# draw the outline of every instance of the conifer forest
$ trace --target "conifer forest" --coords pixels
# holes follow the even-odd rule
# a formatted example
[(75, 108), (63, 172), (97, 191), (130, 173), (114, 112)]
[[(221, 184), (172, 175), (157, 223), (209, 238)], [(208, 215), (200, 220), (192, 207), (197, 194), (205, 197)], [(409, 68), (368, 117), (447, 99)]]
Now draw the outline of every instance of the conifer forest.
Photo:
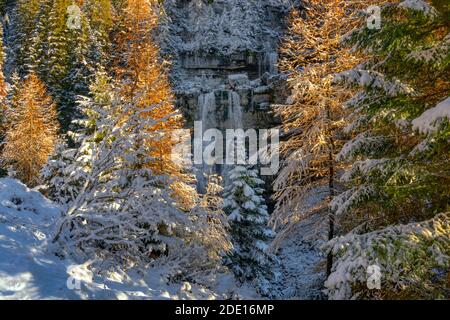
[[(289, 300), (450, 300), (450, 0), (0, 0), (0, 300), (247, 300), (262, 301)], [(254, 309), (255, 314), (271, 309)]]

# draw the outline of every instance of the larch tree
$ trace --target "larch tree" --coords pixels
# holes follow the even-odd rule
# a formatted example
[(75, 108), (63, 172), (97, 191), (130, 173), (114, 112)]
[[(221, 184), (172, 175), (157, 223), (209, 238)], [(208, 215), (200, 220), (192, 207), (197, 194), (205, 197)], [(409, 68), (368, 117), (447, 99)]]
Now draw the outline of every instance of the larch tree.
[[(275, 246), (300, 221), (312, 214), (323, 211), (329, 211), (328, 241), (333, 238), (335, 232), (333, 211), (328, 209), (327, 203), (336, 195), (336, 175), (340, 168), (336, 160), (336, 156), (343, 142), (340, 132), (345, 125), (344, 112), (344, 102), (350, 98), (351, 91), (335, 85), (333, 75), (357, 65), (361, 60), (344, 47), (341, 42), (344, 36), (353, 29), (360, 18), (358, 10), (366, 1), (347, 1), (339, 0), (327, 1), (312, 0), (304, 2), (302, 12), (294, 9), (291, 14), (291, 24), (281, 50), (282, 55), (280, 69), (290, 74), (289, 81), (292, 89), (291, 104), (278, 107), (276, 111), (282, 118), (282, 128), (288, 138), (281, 145), (285, 163), (274, 184), (276, 207), (270, 222), (277, 228), (282, 228), (275, 242)], [(323, 188), (327, 191), (317, 206), (311, 208), (306, 205), (309, 196)], [(327, 273), (331, 273), (332, 257), (330, 253), (327, 264)]]
[(49, 156), (53, 151), (57, 141), (59, 128), (56, 110), (51, 98), (47, 93), (45, 86), (34, 74), (30, 74), (24, 81), (17, 93), (15, 109), (7, 111), (7, 116), (8, 128), (5, 139), (5, 145), (2, 154), (2, 165), (11, 167), (15, 172), (16, 176), (29, 185), (35, 185), (39, 182), (38, 179), (40, 171), (47, 161)]
[(145, 129), (152, 133), (152, 139), (145, 140), (151, 147), (153, 160), (147, 164), (154, 172), (171, 176), (174, 180), (172, 187), (174, 194), (177, 194), (179, 200), (189, 207), (196, 192), (192, 186), (193, 181), (190, 175), (185, 174), (183, 168), (172, 161), (172, 152), (175, 143), (172, 136), (173, 131), (183, 128), (183, 117), (173, 105), (174, 100), (167, 74), (168, 62), (163, 60), (159, 53), (159, 49), (154, 39), (155, 33), (161, 12), (159, 1), (127, 0), (124, 4), (118, 24), (120, 29), (115, 31), (114, 44), (115, 74), (119, 82), (119, 88), (123, 100), (136, 106), (136, 110), (143, 109), (154, 106), (153, 110), (142, 115), (153, 120), (155, 124)]

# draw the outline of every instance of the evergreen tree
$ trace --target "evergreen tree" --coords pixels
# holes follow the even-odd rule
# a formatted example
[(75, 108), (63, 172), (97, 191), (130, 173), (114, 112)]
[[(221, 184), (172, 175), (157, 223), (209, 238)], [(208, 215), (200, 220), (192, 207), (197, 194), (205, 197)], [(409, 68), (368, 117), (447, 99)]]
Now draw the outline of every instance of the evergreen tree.
[(15, 99), (17, 104), (14, 109), (8, 111), (7, 116), (8, 128), (5, 139), (5, 145), (2, 154), (2, 165), (7, 166), (11, 166), (16, 173), (17, 177), (29, 185), (37, 185), (38, 181), (39, 172), (46, 162), (50, 154), (53, 152), (57, 139), (58, 124), (56, 118), (56, 111), (52, 100), (47, 93), (45, 87), (39, 79), (32, 73), (23, 83), (19, 90)]
[(8, 108), (7, 101), (7, 94), (8, 96), (7, 86), (3, 72), (3, 67), (5, 59), (3, 44), (3, 36), (2, 27), (0, 24), (0, 154), (2, 149), (2, 144), (6, 130), (6, 113)]
[(38, 0), (18, 0), (16, 6), (13, 17), (13, 23), (16, 33), (13, 37), (13, 50), (15, 53), (15, 63), (17, 71), (21, 76), (25, 76), (30, 71), (29, 68), (31, 61), (31, 55), (30, 55), (34, 43), (31, 41), (37, 24), (41, 15), (41, 11), (48, 1)]
[(77, 96), (81, 95), (86, 96), (89, 92), (89, 84), (98, 67), (107, 65), (107, 55), (109, 28), (111, 17), (111, 8), (106, 0), (98, 3), (86, 2), (76, 2), (69, 0), (47, 0), (40, 3), (35, 24), (30, 36), (24, 36), (30, 44), (23, 50), (27, 50), (26, 70), (32, 70), (38, 74), (48, 87), (58, 106), (60, 120), (63, 131), (70, 129), (73, 119), (80, 117), (76, 105)]
[[(351, 122), (346, 130), (352, 138), (340, 151), (338, 158), (350, 166), (340, 179), (350, 188), (332, 200), (331, 205), (339, 221), (343, 233), (350, 232), (345, 238), (331, 242), (327, 249), (338, 255), (332, 274), (326, 284), (331, 297), (348, 298), (357, 295), (361, 297), (372, 297), (377, 294), (387, 298), (436, 298), (445, 296), (444, 284), (450, 260), (449, 245), (445, 244), (449, 235), (448, 214), (435, 215), (442, 212), (447, 212), (450, 204), (448, 199), (450, 174), (448, 162), (450, 149), (448, 138), (450, 113), (449, 84), (450, 69), (449, 6), (440, 1), (398, 1), (382, 7), (383, 24), (380, 30), (371, 30), (363, 26), (352, 33), (347, 40), (348, 47), (370, 53), (370, 58), (356, 68), (336, 75), (334, 80), (360, 90), (348, 103)], [(366, 289), (362, 274), (369, 265), (378, 265), (383, 276), (380, 293)], [(415, 238), (413, 247), (408, 238)]]
[(274, 233), (268, 226), (269, 216), (263, 195), (264, 191), (263, 186), (265, 182), (258, 178), (256, 170), (246, 168), (241, 166), (237, 166), (229, 172), (230, 184), (224, 188), (224, 201), (223, 208), (228, 217), (230, 228), (233, 249), (226, 259), (226, 264), (229, 265), (240, 281), (254, 281), (261, 294), (266, 295), (275, 294), (270, 292), (269, 279), (274, 281), (275, 273), (274, 268), (276, 264), (272, 255), (268, 253), (268, 246), (267, 242), (273, 237)]
[(113, 7), (110, 0), (89, 0), (85, 5), (91, 31), (95, 40), (96, 41), (92, 45), (96, 61), (100, 61), (108, 59), (105, 56), (110, 49), (110, 34), (113, 28), (114, 17), (113, 12)]

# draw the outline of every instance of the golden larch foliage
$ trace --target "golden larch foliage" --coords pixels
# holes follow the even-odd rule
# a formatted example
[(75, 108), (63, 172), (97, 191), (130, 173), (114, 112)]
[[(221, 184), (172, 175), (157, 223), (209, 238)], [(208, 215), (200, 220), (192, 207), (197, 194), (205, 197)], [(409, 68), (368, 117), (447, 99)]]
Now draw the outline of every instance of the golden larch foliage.
[(127, 0), (119, 23), (121, 26), (115, 40), (115, 69), (116, 77), (119, 81), (120, 93), (124, 101), (143, 109), (153, 108), (143, 115), (156, 121), (153, 126), (146, 128), (152, 137), (146, 141), (150, 146), (154, 160), (147, 165), (157, 174), (166, 174), (174, 179), (172, 189), (180, 201), (185, 203), (187, 207), (191, 204), (193, 192), (185, 183), (190, 179), (182, 173), (183, 169), (172, 161), (171, 157), (174, 144), (172, 137), (173, 130), (183, 129), (183, 118), (173, 105), (174, 99), (167, 73), (169, 64), (161, 58), (158, 45), (154, 40), (155, 30), (158, 25), (160, 5), (158, 0)]
[(8, 129), (6, 133), (4, 149), (2, 155), (2, 165), (12, 166), (15, 171), (18, 178), (29, 185), (33, 186), (37, 184), (40, 171), (53, 151), (58, 138), (59, 125), (57, 119), (57, 112), (51, 98), (47, 93), (44, 84), (39, 80), (35, 74), (30, 74), (24, 81), (16, 94), (15, 100), (17, 103), (14, 109), (9, 109), (7, 115)]
[(292, 91), (293, 105), (278, 107), (276, 111), (282, 118), (282, 128), (289, 136), (288, 140), (282, 143), (281, 150), (287, 164), (281, 171), (274, 185), (275, 193), (274, 197), (277, 203), (271, 222), (275, 226), (286, 227), (285, 232), (281, 232), (279, 240), (300, 220), (326, 208), (326, 201), (314, 208), (306, 208), (305, 204), (311, 190), (321, 186), (325, 186), (329, 195), (328, 199), (334, 195), (334, 177), (339, 168), (335, 160), (335, 156), (341, 143), (338, 132), (346, 125), (344, 103), (354, 94), (349, 89), (340, 87), (333, 82), (334, 74), (351, 69), (363, 61), (366, 57), (357, 56), (342, 44), (344, 37), (361, 23), (363, 17), (359, 12), (375, 1), (319, 0), (304, 1), (304, 9), (300, 13), (296, 8), (291, 12), (289, 29), (281, 49), (280, 70), (290, 73), (289, 80)]

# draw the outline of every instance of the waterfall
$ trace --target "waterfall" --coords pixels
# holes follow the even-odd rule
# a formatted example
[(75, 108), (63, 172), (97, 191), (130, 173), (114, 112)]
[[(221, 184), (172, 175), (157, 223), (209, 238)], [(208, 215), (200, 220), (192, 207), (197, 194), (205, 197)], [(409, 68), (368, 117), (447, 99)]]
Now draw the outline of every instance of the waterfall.
[[(243, 112), (241, 104), (241, 97), (236, 91), (228, 90), (221, 93), (226, 95), (228, 97), (227, 101), (223, 96), (219, 101), (216, 98), (216, 91), (214, 91), (200, 95), (198, 99), (199, 111), (199, 118), (202, 122), (202, 135), (209, 129), (217, 128), (222, 130), (225, 139), (225, 129), (243, 129)], [(196, 165), (197, 171), (198, 191), (205, 194), (209, 174), (217, 173), (225, 177), (229, 171), (235, 166), (233, 165), (219, 165), (221, 166), (208, 165), (205, 161), (200, 165)], [(226, 119), (220, 119), (220, 107), (225, 107), (227, 110), (227, 115)], [(211, 141), (202, 143), (204, 152), (206, 146), (210, 145)], [(223, 146), (226, 147), (225, 140)], [(226, 184), (226, 179), (223, 180)], [(235, 145), (233, 141), (233, 146)]]
[(240, 101), (241, 101), (240, 97), (238, 93), (234, 91), (228, 91), (229, 96), (228, 113), (228, 120), (230, 123), (230, 129), (242, 129), (243, 127), (243, 113)]
[(216, 118), (217, 106), (215, 92), (213, 91), (206, 94), (199, 95), (199, 103), (201, 114), (201, 119), (203, 126), (203, 134), (207, 129), (214, 128), (217, 123)]
[(270, 53), (266, 54), (266, 58), (269, 71), (270, 74), (274, 74), (278, 73), (277, 62), (278, 64), (278, 56), (277, 52), (268, 52)]
[[(199, 117), (202, 123), (202, 137), (206, 130), (216, 127), (217, 123), (216, 117), (217, 111), (217, 105), (215, 91), (210, 92), (205, 94), (201, 94), (198, 99), (198, 102), (200, 114)], [(207, 183), (207, 178), (213, 171), (213, 167), (209, 165), (203, 160), (202, 164), (197, 166), (196, 174), (197, 182), (197, 188), (200, 193), (206, 193)], [(202, 153), (207, 144), (209, 143), (203, 142), (201, 147), (203, 148)]]
[(273, 74), (277, 74), (278, 72), (277, 64), (278, 62), (278, 53), (273, 51), (267, 51), (265, 52), (260, 54), (260, 56), (258, 62), (258, 76), (260, 79), (262, 75), (266, 72), (267, 72), (272, 75)]
[[(228, 117), (229, 129), (244, 129), (243, 120), (243, 112), (241, 104), (241, 99), (238, 93), (234, 91), (228, 91), (229, 100), (228, 103)], [(230, 171), (237, 165), (233, 164), (234, 165), (226, 165), (222, 166), (222, 170), (221, 175), (223, 179), (224, 186), (227, 186), (229, 182), (228, 176)], [(236, 143), (233, 141), (226, 141), (227, 145), (231, 144), (231, 146), (236, 152)]]

